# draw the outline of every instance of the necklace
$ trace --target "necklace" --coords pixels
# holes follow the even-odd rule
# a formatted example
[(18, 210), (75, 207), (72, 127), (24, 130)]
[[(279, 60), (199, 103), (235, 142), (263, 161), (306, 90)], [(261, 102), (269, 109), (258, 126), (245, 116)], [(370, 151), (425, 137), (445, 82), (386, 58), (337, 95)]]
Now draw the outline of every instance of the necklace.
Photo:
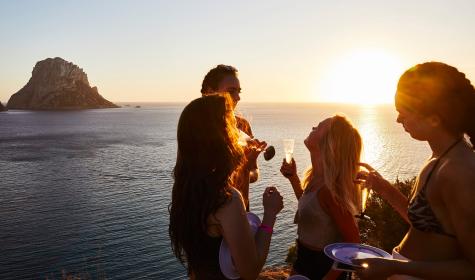
[(463, 137), (458, 139), (453, 143), (437, 158), (433, 167), (430, 171), (425, 182), (424, 187), (424, 188), (426, 187), (433, 172), (437, 167), (441, 159), (453, 149), (458, 143), (462, 141)]

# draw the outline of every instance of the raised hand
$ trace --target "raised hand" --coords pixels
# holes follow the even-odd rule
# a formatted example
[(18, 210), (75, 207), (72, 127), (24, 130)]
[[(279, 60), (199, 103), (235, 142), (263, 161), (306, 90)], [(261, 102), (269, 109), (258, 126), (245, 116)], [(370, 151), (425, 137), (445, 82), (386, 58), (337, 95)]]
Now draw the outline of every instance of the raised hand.
[(246, 151), (245, 152), (249, 167), (250, 170), (256, 168), (257, 168), (257, 163), (256, 165), (257, 158), (262, 151), (264, 151), (268, 144), (264, 141), (259, 141), (259, 140), (255, 138), (247, 141)]
[(284, 157), (280, 170), (281, 174), (285, 177), (289, 179), (290, 179), (295, 176), (297, 176), (297, 169), (295, 159), (294, 161), (293, 157), (290, 163), (287, 163), (286, 161)]
[(264, 192), (263, 195), (263, 200), (264, 212), (267, 214), (275, 216), (283, 209), (283, 198), (280, 194), (276, 187), (271, 186), (273, 187), (267, 187)]
[[(401, 216), (405, 221), (410, 222), (407, 216), (408, 198), (404, 195), (396, 188), (393, 187), (390, 182), (389, 182), (381, 176), (381, 174), (368, 164), (364, 163), (359, 163), (359, 165), (363, 167), (369, 171), (361, 171), (358, 175), (357, 180), (366, 180), (365, 186), (373, 190), (391, 205)], [(358, 179), (358, 177), (363, 178), (365, 179)]]
[(366, 182), (365, 186), (371, 189), (380, 194), (384, 194), (388, 187), (391, 187), (391, 185), (387, 180), (383, 178), (381, 174), (375, 170), (372, 166), (366, 163), (360, 163), (358, 164), (363, 167), (368, 171), (360, 171), (357, 176), (357, 181), (362, 182), (360, 181), (364, 181)]

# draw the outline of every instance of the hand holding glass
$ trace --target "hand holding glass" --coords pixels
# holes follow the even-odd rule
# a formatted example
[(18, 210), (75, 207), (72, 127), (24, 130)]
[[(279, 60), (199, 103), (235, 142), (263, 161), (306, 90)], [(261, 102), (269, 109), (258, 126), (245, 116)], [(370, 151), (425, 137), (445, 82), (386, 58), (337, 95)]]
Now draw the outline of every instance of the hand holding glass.
[(239, 132), (238, 144), (244, 147), (248, 145), (248, 142), (252, 140), (252, 138), (244, 132), (242, 130), (238, 130)]
[(367, 184), (368, 184), (366, 181), (362, 183), (361, 188), (361, 213), (358, 215), (356, 215), (357, 218), (364, 219), (369, 219), (371, 218), (364, 214), (367, 206), (367, 202), (370, 196), (372, 191)]
[(260, 153), (264, 148), (264, 157), (266, 161), (268, 161), (273, 158), (275, 154), (275, 150), (273, 146), (269, 146), (266, 148), (267, 144), (265, 142), (253, 141), (257, 139), (255, 139), (251, 137), (247, 134), (241, 130), (238, 130), (239, 132), (238, 144), (242, 146), (243, 147), (249, 146), (249, 148), (256, 148), (256, 150)]

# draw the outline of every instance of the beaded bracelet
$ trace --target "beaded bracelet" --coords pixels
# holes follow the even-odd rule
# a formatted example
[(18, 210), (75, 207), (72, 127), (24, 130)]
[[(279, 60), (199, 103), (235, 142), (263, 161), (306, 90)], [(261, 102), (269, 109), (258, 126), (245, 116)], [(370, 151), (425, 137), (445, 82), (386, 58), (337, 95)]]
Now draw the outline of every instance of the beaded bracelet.
[(259, 227), (259, 229), (261, 229), (266, 232), (272, 234), (273, 232), (273, 228), (269, 226), (262, 224)]

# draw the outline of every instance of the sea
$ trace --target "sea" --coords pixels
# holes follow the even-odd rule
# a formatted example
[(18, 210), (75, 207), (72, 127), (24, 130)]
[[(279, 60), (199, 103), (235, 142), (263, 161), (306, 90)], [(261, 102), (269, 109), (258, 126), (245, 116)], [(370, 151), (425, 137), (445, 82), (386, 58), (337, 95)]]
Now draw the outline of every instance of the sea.
[[(176, 158), (176, 130), (178, 119), (186, 103), (129, 103), (115, 109), (68, 111), (36, 111), (12, 110), (0, 113), (0, 279), (60, 279), (67, 275), (79, 276), (83, 279), (182, 279), (186, 277), (186, 270), (172, 254), (168, 232), (169, 215), (168, 208), (171, 199), (172, 173)], [(300, 174), (310, 165), (309, 154), (303, 143), (311, 128), (326, 118), (338, 113), (346, 115), (360, 131), (364, 144), (364, 161), (369, 163), (390, 181), (410, 179), (415, 176), (423, 163), (431, 154), (427, 143), (413, 140), (396, 121), (396, 112), (393, 105), (364, 106), (333, 104), (306, 104), (240, 103), (236, 111), (250, 121), (255, 137), (275, 147), (277, 156), (268, 161), (259, 157), (260, 179), (250, 186), (250, 210), (262, 217), (261, 193), (268, 186), (276, 186), (284, 197), (284, 208), (277, 218), (266, 265), (284, 265), (288, 249), (296, 240), (296, 227), (293, 223), (297, 202), (290, 185), (278, 170), (284, 156), (282, 139), (295, 139), (294, 157)]]

